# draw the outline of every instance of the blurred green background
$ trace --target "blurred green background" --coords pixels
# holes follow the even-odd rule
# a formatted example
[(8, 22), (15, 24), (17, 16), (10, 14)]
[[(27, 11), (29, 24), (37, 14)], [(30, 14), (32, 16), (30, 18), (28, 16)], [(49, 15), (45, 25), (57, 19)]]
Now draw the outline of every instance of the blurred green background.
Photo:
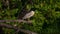
[[(28, 10), (32, 8), (36, 8), (35, 13), (35, 15), (30, 19), (34, 22), (32, 24), (34, 25), (30, 26), (30, 25), (24, 23), (20, 24), (16, 22), (12, 23), (14, 22), (8, 22), (10, 23), (6, 22), (4, 23), (11, 24), (11, 25), (18, 24), (16, 25), (20, 28), (21, 27), (25, 27), (22, 29), (29, 30), (35, 32), (37, 32), (39, 34), (60, 34), (60, 0), (32, 0), (33, 2), (33, 6), (32, 4), (27, 1), (29, 0), (4, 0), (6, 1), (10, 1), (9, 4), (9, 5), (7, 5), (8, 3), (5, 2), (4, 4), (3, 0), (0, 0), (0, 20), (16, 20), (17, 19), (16, 14), (18, 14), (21, 10), (22, 6), (23, 8), (25, 5)], [(2, 30), (3, 29), (5, 34), (14, 34), (15, 31), (12, 29), (4, 28), (3, 26)], [(26, 6), (25, 4), (26, 2)], [(5, 3), (6, 5), (4, 5)]]

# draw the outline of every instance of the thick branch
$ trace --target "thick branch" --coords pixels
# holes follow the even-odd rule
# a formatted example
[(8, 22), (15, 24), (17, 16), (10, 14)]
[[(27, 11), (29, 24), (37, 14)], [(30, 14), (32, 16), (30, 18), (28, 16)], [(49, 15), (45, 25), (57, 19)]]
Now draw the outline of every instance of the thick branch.
[(30, 34), (38, 34), (33, 32), (32, 32), (28, 30), (20, 29), (17, 27), (10, 25), (2, 23), (0, 23), (0, 27), (6, 27), (6, 28), (18, 30), (17, 32), (21, 31), (22, 32)]
[(32, 23), (32, 21), (28, 21), (22, 20), (0, 20), (0, 22), (17, 22), (22, 23), (20, 22), (28, 23)]

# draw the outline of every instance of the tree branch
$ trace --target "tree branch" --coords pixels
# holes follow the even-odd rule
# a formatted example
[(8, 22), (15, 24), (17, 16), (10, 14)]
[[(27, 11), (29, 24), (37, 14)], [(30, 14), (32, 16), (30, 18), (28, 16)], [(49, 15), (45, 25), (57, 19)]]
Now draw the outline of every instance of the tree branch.
[(19, 29), (18, 27), (6, 24), (2, 23), (0, 23), (0, 27), (3, 27), (11, 29), (18, 30), (15, 32), (19, 32), (19, 31), (30, 34), (37, 34), (37, 33), (29, 31), (30, 30)]
[(28, 21), (22, 20), (0, 20), (0, 22), (17, 22), (22, 23), (20, 22), (28, 23), (28, 24), (32, 23), (32, 21)]

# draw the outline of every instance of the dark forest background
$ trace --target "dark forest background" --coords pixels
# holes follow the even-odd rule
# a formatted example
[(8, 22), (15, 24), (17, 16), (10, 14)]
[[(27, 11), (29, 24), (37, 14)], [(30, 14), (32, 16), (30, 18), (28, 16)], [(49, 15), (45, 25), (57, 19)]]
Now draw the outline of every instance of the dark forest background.
[[(20, 23), (14, 22), (4, 22), (4, 23), (12, 25), (17, 24), (17, 25), (20, 29), (20, 27), (25, 27), (22, 29), (29, 30), (35, 32), (37, 32), (39, 34), (60, 34), (60, 0), (0, 0), (0, 20), (16, 20), (18, 16), (17, 16), (20, 11), (21, 13), (22, 8), (24, 8), (24, 7), (29, 10), (32, 8), (37, 9), (35, 10), (35, 14), (31, 19), (32, 22), (33, 20), (32, 25), (32, 26), (29, 25), (24, 23), (18, 24)], [(14, 34), (15, 31), (12, 29), (10, 29), (2, 27), (2, 28), (4, 32), (4, 34)]]

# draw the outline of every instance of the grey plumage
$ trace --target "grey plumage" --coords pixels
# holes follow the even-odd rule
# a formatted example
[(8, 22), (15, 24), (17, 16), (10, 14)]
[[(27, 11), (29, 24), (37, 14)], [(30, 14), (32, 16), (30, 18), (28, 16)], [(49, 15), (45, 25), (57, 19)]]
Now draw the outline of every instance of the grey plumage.
[(31, 11), (25, 15), (22, 19), (27, 19), (33, 16), (35, 12), (33, 11)]
[(20, 13), (19, 11), (18, 18), (19, 19), (23, 19), (23, 20), (31, 18), (34, 14), (35, 13), (35, 9), (32, 8), (31, 10), (23, 9), (22, 9)]
[(22, 19), (29, 11), (25, 9), (22, 9), (18, 14), (18, 19)]

